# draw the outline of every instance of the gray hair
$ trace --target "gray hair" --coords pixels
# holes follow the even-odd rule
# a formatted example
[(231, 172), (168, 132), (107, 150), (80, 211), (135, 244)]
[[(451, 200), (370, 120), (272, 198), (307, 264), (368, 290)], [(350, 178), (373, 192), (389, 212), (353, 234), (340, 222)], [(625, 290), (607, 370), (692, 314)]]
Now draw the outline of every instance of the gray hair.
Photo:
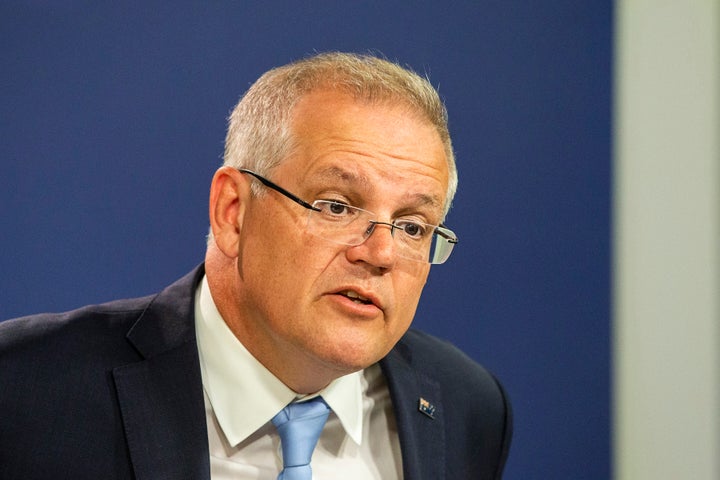
[(449, 180), (445, 201), (445, 215), (449, 209), (457, 187), (457, 173), (452, 145), (448, 128), (447, 111), (437, 92), (428, 80), (408, 69), (374, 56), (348, 53), (330, 52), (316, 55), (270, 70), (259, 78), (244, 95), (230, 115), (228, 130), (225, 142), (224, 165), (250, 169), (262, 175), (267, 175), (287, 157), (292, 147), (290, 124), (293, 107), (305, 95), (317, 90), (328, 89), (344, 91), (358, 100), (374, 103), (403, 104), (412, 112), (435, 127), (443, 143), (448, 164)]

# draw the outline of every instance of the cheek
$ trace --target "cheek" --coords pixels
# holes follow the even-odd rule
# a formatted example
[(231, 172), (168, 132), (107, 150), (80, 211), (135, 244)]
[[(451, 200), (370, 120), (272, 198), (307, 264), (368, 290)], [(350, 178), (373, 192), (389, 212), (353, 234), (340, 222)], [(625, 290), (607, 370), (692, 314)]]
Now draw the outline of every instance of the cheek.
[(244, 256), (244, 264), (258, 268), (247, 272), (260, 272), (260, 276), (265, 276), (268, 280), (278, 273), (287, 269), (291, 269), (303, 252), (302, 245), (303, 230), (294, 222), (292, 217), (282, 212), (273, 212), (269, 209), (254, 209), (248, 214), (243, 226), (242, 235), (245, 241)]
[(423, 289), (427, 279), (427, 269), (423, 272), (417, 272), (413, 275), (411, 274), (400, 276), (394, 280), (396, 296), (396, 306), (398, 310), (398, 314), (401, 318), (401, 323), (406, 324), (405, 327), (409, 326), (413, 318)]
[(404, 268), (397, 268), (395, 274), (394, 283), (398, 292), (402, 292), (402, 296), (409, 298), (414, 298), (416, 302), (419, 298), (426, 283), (430, 270), (430, 264), (410, 263), (404, 263)]
[[(246, 217), (241, 235), (242, 239), (238, 268), (250, 302), (266, 310), (293, 292), (287, 288), (294, 283), (296, 288), (301, 286), (296, 283), (301, 280), (295, 263), (300, 255), (298, 251), (297, 232), (291, 228), (287, 228), (287, 221), (272, 215), (264, 217), (256, 211)], [(292, 275), (298, 277), (296, 282)]]
[(247, 274), (246, 282), (253, 285), (254, 290), (274, 304), (277, 311), (290, 309), (297, 311), (298, 305), (312, 297), (314, 285), (323, 278), (337, 254), (335, 246), (302, 231), (275, 228), (248, 235), (243, 261), (244, 269)]

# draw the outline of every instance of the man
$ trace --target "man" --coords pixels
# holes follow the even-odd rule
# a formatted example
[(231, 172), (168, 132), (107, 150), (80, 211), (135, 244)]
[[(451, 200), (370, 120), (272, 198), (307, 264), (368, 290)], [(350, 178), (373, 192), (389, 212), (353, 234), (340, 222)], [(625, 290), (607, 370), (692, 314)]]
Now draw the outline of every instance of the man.
[(311, 466), (315, 478), (500, 479), (510, 443), (511, 417), (508, 401), (498, 382), (483, 368), (446, 343), (409, 328), (431, 264), (444, 262), (458, 239), (442, 223), (454, 195), (457, 177), (444, 107), (428, 81), (392, 63), (372, 57), (333, 53), (319, 55), (268, 72), (251, 87), (230, 116), (224, 164), (215, 174), (210, 190), (210, 235), (204, 264), (156, 296), (88, 307), (64, 314), (36, 316), (0, 323), (0, 478), (272, 479), (289, 466), (283, 451), (291, 449), (275, 416), (287, 406), (322, 404), (328, 421), (320, 421)]

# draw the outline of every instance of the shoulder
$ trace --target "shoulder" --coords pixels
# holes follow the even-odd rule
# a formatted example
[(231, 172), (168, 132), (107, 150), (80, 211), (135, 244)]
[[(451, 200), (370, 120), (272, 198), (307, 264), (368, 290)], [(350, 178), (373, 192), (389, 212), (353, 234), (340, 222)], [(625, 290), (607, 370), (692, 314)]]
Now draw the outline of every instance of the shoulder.
[(56, 313), (43, 313), (7, 320), (0, 322), (0, 345), (19, 338), (26, 338), (30, 339), (45, 335), (58, 335), (71, 334), (76, 331), (92, 332), (97, 325), (105, 329), (111, 324), (115, 323), (126, 324), (128, 319), (137, 318), (152, 300), (153, 296), (141, 297), (143, 298), (118, 300), (102, 304), (85, 306), (71, 311)]
[(393, 397), (393, 402), (397, 401), (396, 413), (401, 421), (405, 419), (406, 429), (414, 413), (406, 418), (402, 405), (410, 405), (419, 397), (423, 399), (426, 391), (429, 400), (441, 413), (445, 427), (443, 431), (445, 442), (449, 447), (445, 450), (447, 471), (454, 473), (447, 478), (500, 478), (508, 453), (512, 435), (512, 411), (509, 399), (503, 387), (492, 373), (449, 342), (416, 330), (410, 329), (381, 363)]
[(33, 355), (43, 357), (65, 353), (107, 349), (112, 343), (121, 343), (133, 323), (149, 305), (153, 296), (134, 299), (120, 300), (98, 305), (91, 305), (67, 312), (57, 313), (43, 313), (0, 322), (0, 357), (8, 361), (8, 356), (18, 356)]
[(39, 355), (46, 356), (51, 352), (64, 352), (87, 356), (91, 352), (106, 353), (106, 357), (112, 356), (113, 346), (131, 348), (127, 339), (130, 329), (142, 331), (137, 340), (161, 343), (180, 336), (184, 340), (193, 329), (188, 320), (192, 319), (193, 298), (195, 287), (205, 270), (201, 265), (157, 294), (136, 298), (119, 300), (97, 305), (90, 305), (71, 311), (60, 313), (44, 313), (0, 322), (0, 358), (12, 352), (18, 353), (37, 349)]
[(471, 410), (480, 409), (485, 412), (495, 415), (499, 418), (510, 417), (511, 413), (510, 402), (506, 392), (496, 377), (487, 369), (449, 342), (417, 330), (410, 329), (402, 338), (382, 363), (386, 373), (392, 376), (407, 375), (425, 379), (437, 385), (443, 394), (461, 406), (459, 410), (466, 409)]
[(443, 383), (459, 381), (465, 384), (472, 380), (485, 384), (491, 388), (496, 388), (497, 381), (489, 371), (450, 342), (417, 330), (411, 329), (402, 337), (395, 350), (403, 357), (410, 367), (438, 379)]

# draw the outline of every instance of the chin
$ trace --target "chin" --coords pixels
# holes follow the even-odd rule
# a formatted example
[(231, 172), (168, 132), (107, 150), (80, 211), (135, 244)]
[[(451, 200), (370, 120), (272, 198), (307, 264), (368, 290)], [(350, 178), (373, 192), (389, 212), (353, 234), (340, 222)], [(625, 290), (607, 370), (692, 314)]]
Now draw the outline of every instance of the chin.
[(368, 346), (363, 346), (356, 343), (349, 343), (341, 342), (335, 344), (333, 349), (329, 351), (325, 350), (320, 356), (326, 364), (330, 365), (344, 375), (358, 371), (368, 367), (376, 363), (386, 355), (389, 349), (381, 349), (377, 348), (377, 342)]

